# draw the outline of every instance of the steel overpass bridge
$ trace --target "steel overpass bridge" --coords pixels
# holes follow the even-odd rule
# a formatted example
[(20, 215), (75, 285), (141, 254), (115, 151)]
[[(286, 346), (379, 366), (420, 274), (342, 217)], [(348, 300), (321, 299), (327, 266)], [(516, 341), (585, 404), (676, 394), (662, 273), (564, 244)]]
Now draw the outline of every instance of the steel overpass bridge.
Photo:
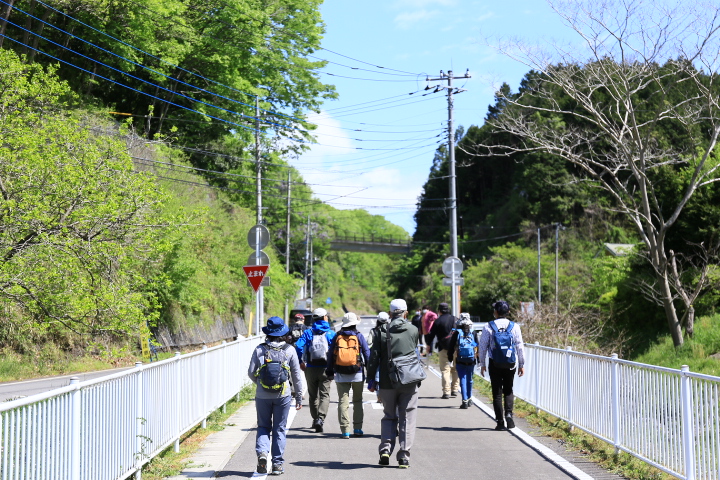
[(410, 254), (412, 245), (410, 238), (392, 237), (386, 237), (371, 235), (347, 235), (345, 236), (336, 236), (331, 242), (330, 250), (369, 253), (392, 254)]

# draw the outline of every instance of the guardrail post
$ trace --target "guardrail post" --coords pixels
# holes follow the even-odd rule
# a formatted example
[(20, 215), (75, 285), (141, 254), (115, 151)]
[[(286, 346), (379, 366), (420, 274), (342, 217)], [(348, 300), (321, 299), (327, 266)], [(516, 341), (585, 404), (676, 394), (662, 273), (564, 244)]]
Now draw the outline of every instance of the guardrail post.
[[(70, 445), (71, 451), (70, 480), (80, 480), (80, 456), (81, 442), (80, 427), (81, 429), (80, 414), (81, 406), (80, 397), (81, 393), (78, 387), (70, 393), (72, 417), (71, 415)], [(79, 383), (79, 377), (72, 377), (70, 380), (70, 385), (74, 385)]]
[(621, 438), (620, 421), (620, 410), (619, 387), (619, 370), (618, 355), (614, 353), (611, 356), (611, 376), (612, 414), (613, 435), (614, 451), (615, 455), (619, 454), (620, 450), (619, 448), (622, 442)]
[(573, 402), (572, 381), (571, 368), (571, 357), (570, 352), (572, 352), (572, 346), (566, 346), (566, 351), (565, 355), (566, 359), (566, 377), (567, 399), (567, 416), (570, 427), (571, 433), (574, 429), (573, 420), (573, 410), (572, 406)]
[(144, 422), (142, 405), (143, 393), (142, 362), (136, 362), (135, 366), (137, 370), (137, 385), (136, 408), (136, 430), (135, 434), (136, 442), (136, 470), (134, 476), (136, 480), (140, 480), (142, 475), (143, 453), (143, 424)]
[[(227, 341), (223, 340), (222, 345), (223, 346), (222, 351), (222, 385), (224, 390), (228, 384), (229, 379), (227, 379), (227, 369), (226, 365), (227, 361), (226, 362), (227, 356)], [(222, 413), (226, 413), (226, 406), (227, 402), (225, 398), (226, 391), (223, 391), (222, 398), (223, 400)]]
[(175, 401), (177, 410), (176, 419), (176, 427), (177, 437), (174, 443), (174, 453), (180, 453), (180, 442), (182, 426), (182, 397), (181, 381), (182, 377), (181, 372), (180, 352), (175, 352), (175, 367), (176, 377), (175, 382), (176, 386)]
[(693, 403), (690, 377), (687, 375), (690, 367), (684, 364), (681, 368), (681, 401), (682, 423), (683, 447), (685, 474), (685, 480), (695, 480), (695, 463), (694, 440), (693, 411)]
[(203, 352), (202, 356), (203, 360), (203, 382), (202, 380), (203, 388), (203, 401), (202, 405), (203, 411), (203, 418), (201, 428), (205, 429), (207, 428), (208, 406), (207, 396), (208, 384), (207, 352), (208, 348), (207, 345), (203, 345)]
[(540, 372), (539, 361), (538, 359), (540, 350), (539, 348), (539, 342), (535, 342), (535, 347), (533, 350), (533, 363), (530, 365), (533, 370), (535, 393), (535, 400), (536, 414), (540, 413), (539, 389), (540, 379)]

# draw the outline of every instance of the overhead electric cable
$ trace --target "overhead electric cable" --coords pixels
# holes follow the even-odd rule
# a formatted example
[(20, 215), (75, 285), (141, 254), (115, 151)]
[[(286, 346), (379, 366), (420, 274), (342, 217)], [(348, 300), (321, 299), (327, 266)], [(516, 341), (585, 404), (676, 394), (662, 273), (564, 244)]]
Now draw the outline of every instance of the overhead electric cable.
[(335, 74), (328, 72), (319, 72), (319, 73), (335, 77), (357, 80), (365, 81), (382, 82), (418, 82), (418, 79), (409, 80), (411, 79), (405, 80), (400, 80), (378, 79), (370, 79), (366, 78), (352, 77), (341, 75)]

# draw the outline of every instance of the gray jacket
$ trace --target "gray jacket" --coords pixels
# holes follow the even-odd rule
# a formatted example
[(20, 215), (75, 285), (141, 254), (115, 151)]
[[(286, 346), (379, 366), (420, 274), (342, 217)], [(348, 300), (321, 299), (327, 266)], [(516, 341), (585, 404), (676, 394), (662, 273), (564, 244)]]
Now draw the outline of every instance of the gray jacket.
[[(257, 380), (255, 373), (259, 368), (262, 363), (264, 355), (264, 349), (259, 345), (254, 351), (250, 361), (248, 372), (248, 376), (256, 385), (256, 398), (261, 399), (269, 399), (285, 397), (291, 394), (289, 382), (286, 382), (284, 388), (277, 392), (269, 391), (257, 384)], [(302, 403), (302, 394), (304, 387), (299, 363), (295, 349), (291, 344), (285, 351), (288, 362), (295, 395), (296, 403)], [(272, 342), (267, 345), (277, 348), (284, 346), (286, 342)]]

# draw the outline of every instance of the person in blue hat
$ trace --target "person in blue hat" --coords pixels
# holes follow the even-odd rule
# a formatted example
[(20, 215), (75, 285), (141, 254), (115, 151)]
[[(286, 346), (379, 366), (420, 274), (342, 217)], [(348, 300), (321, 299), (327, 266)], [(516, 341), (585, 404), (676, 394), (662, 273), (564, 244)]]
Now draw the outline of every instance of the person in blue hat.
[(254, 350), (248, 371), (248, 376), (256, 385), (256, 394), (255, 398), (257, 418), (256, 452), (258, 460), (256, 471), (260, 474), (268, 474), (268, 454), (272, 455), (272, 475), (284, 474), (284, 453), (286, 441), (287, 422), (293, 399), (289, 382), (291, 378), (295, 389), (295, 408), (299, 411), (302, 407), (302, 396), (303, 386), (300, 365), (295, 349), (285, 342), (289, 329), (281, 318), (274, 316), (268, 319), (267, 325), (261, 329), (266, 335), (266, 340)]

